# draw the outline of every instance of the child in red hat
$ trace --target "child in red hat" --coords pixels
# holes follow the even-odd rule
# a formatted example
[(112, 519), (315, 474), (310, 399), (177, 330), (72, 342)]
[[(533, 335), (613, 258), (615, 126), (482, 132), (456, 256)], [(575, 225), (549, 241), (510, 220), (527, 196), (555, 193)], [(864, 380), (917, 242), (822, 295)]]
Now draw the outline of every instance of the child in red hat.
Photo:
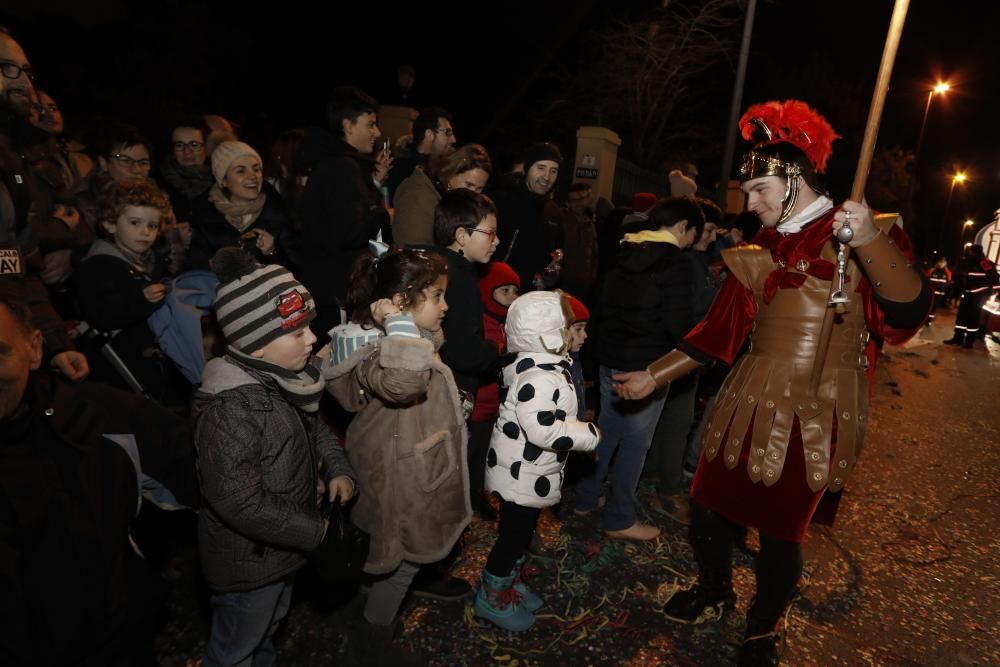
[[(490, 378), (477, 389), (472, 415), (470, 419), (470, 437), (468, 451), (472, 508), (487, 518), (495, 519), (495, 513), (483, 493), (486, 456), (489, 447), (491, 432), (499, 411), (499, 386), (497, 378)], [(512, 267), (502, 262), (491, 262), (486, 267), (479, 280), (479, 289), (484, 310), (483, 317), (484, 338), (496, 343), (501, 355), (506, 351), (506, 337), (504, 329), (508, 308), (519, 295), (520, 279)]]

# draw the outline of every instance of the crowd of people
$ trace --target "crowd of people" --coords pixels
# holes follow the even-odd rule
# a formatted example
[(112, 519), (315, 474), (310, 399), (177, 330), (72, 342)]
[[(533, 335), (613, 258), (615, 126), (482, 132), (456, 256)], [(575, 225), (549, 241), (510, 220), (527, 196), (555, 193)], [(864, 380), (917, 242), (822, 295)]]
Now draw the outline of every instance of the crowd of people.
[[(546, 602), (521, 577), (541, 511), (560, 502), (571, 452), (587, 463), (572, 492), (572, 512), (599, 513), (607, 539), (654, 541), (660, 529), (640, 520), (637, 489), (644, 474), (653, 479), (661, 512), (689, 526), (699, 583), (668, 601), (666, 615), (686, 622), (734, 605), (729, 555), (742, 529), (760, 530), (761, 548), (741, 664), (776, 664), (778, 624), (801, 576), (801, 543), (823, 497), (843, 487), (863, 438), (869, 380), (881, 341), (900, 342), (922, 326), (931, 297), (900, 227), (877, 219), (862, 202), (832, 202), (821, 179), (831, 139), (802, 133), (773, 107), (751, 110), (742, 123), (772, 126), (747, 155), (741, 174), (749, 212), (727, 216), (681, 172), (671, 173), (669, 198), (637, 192), (625, 207), (597, 198), (589, 182), (567, 183), (564, 156), (554, 143), (536, 142), (501, 169), (484, 146), (458, 142), (458, 120), (441, 107), (423, 108), (404, 142), (380, 143), (377, 102), (358, 88), (335, 88), (324, 107), (324, 126), (285, 131), (265, 152), (241, 141), (233, 124), (215, 115), (178, 118), (158, 159), (153, 141), (125, 122), (100, 127), (86, 142), (65, 136), (57, 95), (38, 89), (27, 56), (11, 35), (0, 33), (0, 432), (0, 574), (4, 664), (149, 664), (160, 581), (141, 557), (166, 546), (129, 539), (141, 497), (167, 510), (198, 510), (198, 546), (213, 617), (203, 665), (274, 664), (273, 634), (289, 609), (295, 573), (337, 538), (322, 507), (340, 502), (370, 539), (364, 570), (367, 584), (349, 649), (359, 664), (423, 664), (395, 642), (406, 594), (468, 600), (474, 587), (447, 571), (474, 512), (496, 524), (496, 540), (474, 591), (474, 614), (505, 630), (527, 631)], [(847, 282), (858, 306), (838, 317), (830, 354), (817, 347), (836, 261), (832, 233), (850, 228)]]

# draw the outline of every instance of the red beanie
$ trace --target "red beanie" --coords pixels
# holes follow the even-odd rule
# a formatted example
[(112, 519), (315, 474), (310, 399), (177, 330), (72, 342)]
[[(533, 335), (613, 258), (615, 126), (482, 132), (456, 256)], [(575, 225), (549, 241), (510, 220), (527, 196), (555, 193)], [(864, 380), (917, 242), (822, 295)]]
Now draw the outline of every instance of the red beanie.
[(645, 192), (638, 192), (633, 194), (631, 205), (632, 210), (637, 213), (645, 213), (651, 209), (657, 200), (656, 196), (654, 194)]
[(575, 323), (588, 322), (590, 319), (590, 313), (586, 306), (577, 298), (567, 293), (564, 293), (568, 300), (575, 318)]
[(498, 303), (493, 297), (494, 290), (501, 286), (513, 284), (520, 288), (520, 279), (518, 275), (508, 264), (496, 261), (487, 264), (479, 279), (479, 286), (482, 303), (489, 312), (500, 317), (506, 317), (508, 308)]

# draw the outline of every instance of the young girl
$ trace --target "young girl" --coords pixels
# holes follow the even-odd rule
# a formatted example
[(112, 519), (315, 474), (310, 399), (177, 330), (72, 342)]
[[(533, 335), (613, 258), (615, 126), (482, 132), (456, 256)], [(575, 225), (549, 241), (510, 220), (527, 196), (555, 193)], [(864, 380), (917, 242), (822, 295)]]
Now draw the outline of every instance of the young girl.
[[(174, 384), (177, 374), (157, 346), (154, 335), (147, 323), (149, 316), (163, 305), (167, 289), (161, 281), (167, 277), (164, 258), (153, 250), (162, 226), (169, 216), (170, 206), (166, 196), (147, 180), (110, 184), (100, 205), (100, 239), (94, 242), (74, 277), (74, 287), (81, 314), (92, 327), (106, 334), (116, 332), (108, 343), (131, 373), (153, 398), (168, 403), (177, 402)], [(94, 379), (132, 390), (120, 373), (103, 354), (95, 352), (88, 355)]]
[(488, 558), (475, 601), (475, 613), (507, 630), (522, 631), (534, 625), (534, 612), (543, 604), (538, 597), (518, 581), (525, 550), (533, 535), (541, 508), (559, 503), (565, 462), (570, 450), (591, 451), (598, 445), (599, 433), (594, 424), (577, 420), (577, 398), (569, 371), (571, 363), (567, 355), (571, 342), (572, 313), (567, 300), (558, 293), (537, 291), (518, 297), (509, 308), (506, 326), (508, 350), (517, 356), (503, 369), (502, 402), (487, 457), (486, 486), (501, 497), (498, 538)]
[(421, 563), (434, 563), (447, 556), (471, 518), (468, 473), (466, 469), (466, 434), (458, 391), (450, 370), (440, 361), (437, 351), (443, 341), (442, 324), (446, 311), (447, 267), (438, 255), (418, 250), (392, 250), (378, 259), (362, 255), (353, 269), (347, 303), (348, 314), (354, 322), (383, 329), (386, 335), (360, 348), (339, 364), (329, 359), (323, 370), (328, 389), (347, 410), (357, 413), (347, 430), (349, 454), (359, 480), (360, 495), (351, 519), (370, 535), (370, 549), (364, 572), (379, 576), (371, 588), (360, 624), (358, 648), (365, 664), (408, 664), (413, 659), (392, 646), (393, 620)]
[[(496, 519), (493, 509), (484, 495), (484, 480), (486, 456), (494, 423), (497, 417), (499, 408), (499, 385), (495, 376), (485, 378), (476, 391), (474, 407), (469, 423), (469, 461), (471, 496), (473, 509), (490, 520)], [(506, 348), (506, 337), (504, 329), (508, 308), (519, 295), (520, 278), (510, 266), (502, 262), (490, 262), (479, 280), (479, 287), (482, 306), (485, 310), (482, 319), (485, 340), (494, 342), (502, 354)]]

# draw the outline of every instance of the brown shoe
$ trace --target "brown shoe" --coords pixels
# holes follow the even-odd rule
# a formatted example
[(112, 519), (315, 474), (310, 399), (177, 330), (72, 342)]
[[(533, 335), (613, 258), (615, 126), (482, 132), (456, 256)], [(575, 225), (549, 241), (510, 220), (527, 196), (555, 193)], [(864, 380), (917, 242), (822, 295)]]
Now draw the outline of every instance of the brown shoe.
[(647, 541), (659, 537), (660, 533), (660, 529), (654, 526), (642, 523), (637, 521), (626, 529), (614, 531), (605, 531), (608, 538), (614, 539), (627, 540)]

